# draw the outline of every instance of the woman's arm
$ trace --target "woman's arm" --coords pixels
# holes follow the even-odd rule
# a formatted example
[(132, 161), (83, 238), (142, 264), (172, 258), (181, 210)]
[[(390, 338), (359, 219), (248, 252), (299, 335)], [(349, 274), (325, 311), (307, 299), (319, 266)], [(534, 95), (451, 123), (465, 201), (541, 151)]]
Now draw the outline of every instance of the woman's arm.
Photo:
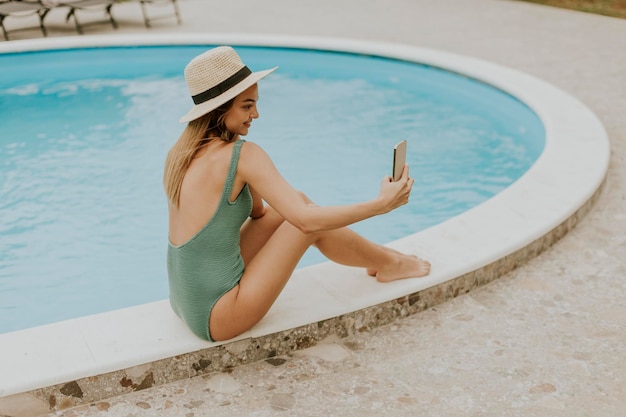
[(396, 182), (391, 182), (390, 177), (383, 179), (379, 196), (373, 200), (349, 205), (324, 207), (308, 204), (302, 197), (280, 174), (267, 154), (257, 145), (247, 141), (242, 148), (238, 169), (238, 175), (280, 214), (288, 221), (304, 233), (340, 228), (374, 216), (388, 212), (407, 203), (413, 182), (408, 176), (408, 167), (404, 171), (402, 178)]
[(250, 191), (253, 200), (253, 204), (250, 216), (253, 219), (257, 219), (262, 217), (266, 214), (266, 209), (262, 198), (257, 191), (250, 187)]

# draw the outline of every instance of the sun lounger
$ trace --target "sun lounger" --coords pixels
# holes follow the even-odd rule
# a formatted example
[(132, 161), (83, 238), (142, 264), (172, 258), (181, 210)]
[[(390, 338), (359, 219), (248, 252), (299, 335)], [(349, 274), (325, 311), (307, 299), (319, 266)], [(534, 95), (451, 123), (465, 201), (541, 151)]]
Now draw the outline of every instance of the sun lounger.
[[(44, 25), (44, 19), (51, 10), (62, 8), (67, 8), (66, 22), (73, 18), (77, 32), (82, 35), (84, 26), (109, 22), (117, 30), (118, 25), (112, 14), (112, 7), (121, 0), (0, 0), (0, 24), (5, 39), (9, 40), (9, 31), (4, 24), (6, 19), (10, 17), (24, 17), (36, 15), (39, 17), (39, 26), (44, 36), (47, 36), (47, 31)], [(128, 2), (140, 3), (145, 25), (150, 29), (152, 21), (166, 18), (175, 17), (178, 24), (182, 24), (177, 0), (124, 0)], [(105, 12), (105, 20), (81, 22), (78, 15), (83, 12)], [(169, 13), (160, 13), (154, 14), (148, 10), (152, 6), (171, 6), (173, 10)], [(21, 28), (10, 30), (12, 31), (31, 29), (34, 27)]]
[[(177, 0), (130, 0), (128, 1), (140, 3), (144, 19), (145, 26), (149, 28), (151, 26), (150, 22), (156, 20), (172, 17), (176, 17), (177, 22), (180, 26), (181, 20), (177, 2)], [(162, 6), (166, 6), (171, 3), (173, 10), (172, 12), (168, 14), (150, 15), (147, 10), (148, 5)]]
[[(105, 22), (110, 22), (114, 29), (118, 27), (117, 23), (113, 17), (111, 10), (116, 1), (117, 0), (61, 0), (55, 7), (69, 7), (69, 11), (66, 17), (67, 22), (73, 17), (78, 34), (83, 34), (82, 28), (88, 25), (97, 24)], [(83, 11), (104, 11), (107, 20), (94, 21), (86, 23), (80, 23), (77, 14), (78, 10)]]
[(10, 31), (5, 28), (5, 19), (12, 17), (27, 17), (37, 15), (39, 19), (39, 26), (44, 36), (47, 36), (47, 32), (43, 22), (50, 9), (37, 1), (4, 1), (0, 3), (0, 24), (5, 40), (9, 40), (8, 33), (13, 31), (29, 29), (33, 27), (14, 29)]

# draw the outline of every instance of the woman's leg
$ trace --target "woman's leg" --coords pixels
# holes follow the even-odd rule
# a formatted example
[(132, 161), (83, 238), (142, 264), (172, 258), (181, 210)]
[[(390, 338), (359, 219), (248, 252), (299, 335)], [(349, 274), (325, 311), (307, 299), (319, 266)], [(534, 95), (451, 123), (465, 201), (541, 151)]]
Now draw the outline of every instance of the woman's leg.
[(216, 340), (223, 340), (231, 338), (251, 328), (265, 315), (284, 287), (307, 248), (313, 244), (317, 246), (323, 254), (333, 261), (346, 265), (367, 268), (375, 273), (379, 281), (389, 281), (402, 278), (423, 276), (429, 272), (430, 264), (416, 257), (402, 254), (371, 242), (347, 228), (308, 234), (303, 233), (287, 222), (282, 222), (277, 229), (248, 264), (238, 286), (224, 295), (215, 305), (210, 318), (211, 335)]
[(271, 207), (267, 205), (266, 213), (263, 217), (256, 219), (248, 219), (241, 228), (240, 235), (240, 244), (241, 254), (247, 266), (283, 222), (284, 218)]
[[(242, 256), (246, 265), (252, 260), (273, 234), (284, 221), (284, 218), (271, 207), (267, 206), (265, 215), (258, 219), (250, 219), (246, 221), (242, 227), (240, 243)], [(342, 228), (334, 231), (336, 238), (341, 240), (346, 245), (352, 245), (351, 241), (358, 240), (362, 238), (351, 230), (347, 228)], [(376, 249), (383, 249), (394, 253), (397, 255), (404, 255), (399, 252), (387, 247), (376, 245)], [(374, 268), (368, 266), (367, 273), (371, 276), (377, 276), (378, 271)], [(337, 263), (348, 264), (348, 260), (334, 259)], [(307, 203), (313, 204), (307, 195), (301, 194)], [(355, 265), (349, 264), (352, 266), (361, 266), (361, 263)], [(383, 280), (381, 275), (378, 280)], [(374, 257), (378, 252), (376, 250)], [(335, 256), (341, 256), (340, 253)], [(314, 246), (318, 246), (315, 242)]]
[(326, 232), (325, 236), (316, 243), (317, 248), (327, 257), (337, 263), (350, 266), (365, 267), (369, 275), (374, 276), (381, 282), (386, 282), (409, 277), (420, 277), (426, 275), (430, 272), (430, 264), (426, 261), (412, 255), (408, 255), (369, 241), (347, 227)]
[[(265, 244), (278, 228), (285, 220), (283, 217), (270, 206), (266, 204), (266, 211), (265, 215), (257, 219), (248, 219), (241, 228), (240, 235), (240, 241), (241, 253), (245, 263), (248, 264)], [(300, 194), (304, 201), (309, 204), (313, 204), (311, 200), (302, 192)]]
[(304, 234), (287, 222), (283, 222), (246, 266), (242, 277), (238, 285), (221, 297), (214, 306), (209, 319), (209, 324), (211, 336), (214, 340), (226, 340), (234, 337), (251, 328), (265, 315), (284, 287), (307, 248), (314, 242), (315, 238), (314, 234)]

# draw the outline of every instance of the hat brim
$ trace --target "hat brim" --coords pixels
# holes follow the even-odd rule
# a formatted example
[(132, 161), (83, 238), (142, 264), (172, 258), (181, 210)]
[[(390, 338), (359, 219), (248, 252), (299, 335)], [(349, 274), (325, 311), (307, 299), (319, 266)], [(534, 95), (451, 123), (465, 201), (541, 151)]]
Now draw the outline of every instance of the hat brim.
[(202, 103), (196, 105), (179, 120), (180, 123), (190, 122), (212, 111), (235, 97), (274, 71), (279, 67), (274, 67), (274, 68), (262, 71), (254, 72), (239, 83), (224, 93), (214, 98)]

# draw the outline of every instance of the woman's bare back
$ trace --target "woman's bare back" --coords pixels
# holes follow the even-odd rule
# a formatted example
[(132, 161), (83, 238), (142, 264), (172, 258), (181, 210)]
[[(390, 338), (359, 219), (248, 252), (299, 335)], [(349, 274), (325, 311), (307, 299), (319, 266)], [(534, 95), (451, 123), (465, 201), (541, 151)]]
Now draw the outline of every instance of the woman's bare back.
[[(217, 209), (223, 191), (234, 143), (229, 143), (219, 140), (213, 140), (203, 147), (192, 161), (186, 173), (182, 184), (179, 208), (169, 206), (169, 232), (170, 242), (174, 245), (180, 245), (186, 242), (199, 232), (209, 221)], [(234, 201), (245, 184), (236, 179), (230, 200)]]

